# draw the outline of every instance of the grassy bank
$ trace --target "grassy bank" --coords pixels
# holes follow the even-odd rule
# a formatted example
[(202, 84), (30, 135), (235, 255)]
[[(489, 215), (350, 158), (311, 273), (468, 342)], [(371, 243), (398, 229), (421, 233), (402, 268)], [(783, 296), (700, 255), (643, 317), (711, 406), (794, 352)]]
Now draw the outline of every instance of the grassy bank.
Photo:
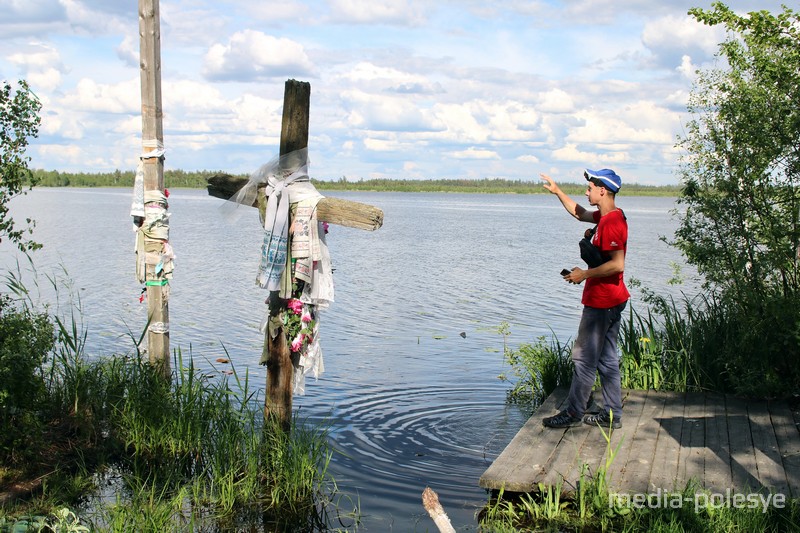
[[(463, 179), (428, 179), (420, 180), (398, 179), (382, 179), (350, 180), (343, 178), (336, 180), (311, 179), (319, 191), (421, 192), (484, 193), (509, 194), (540, 194), (547, 193), (538, 179), (524, 180), (509, 180), (498, 178), (489, 178), (477, 180)], [(134, 171), (117, 171), (110, 173), (69, 173), (53, 171), (36, 170), (32, 173), (39, 182), (37, 186), (55, 187), (133, 187)], [(165, 183), (168, 188), (182, 188), (205, 189), (208, 178), (220, 173), (215, 171), (202, 171), (188, 172), (180, 170), (165, 170)], [(633, 196), (677, 196), (680, 190), (679, 186), (650, 186), (626, 183), (620, 195)], [(569, 194), (579, 195), (585, 193), (585, 184), (577, 183), (565, 183), (559, 185)]]
[(23, 531), (26, 523), (36, 530), (79, 531), (81, 527), (107, 531), (241, 530), (255, 528), (262, 531), (326, 531), (332, 523), (356, 523), (358, 510), (348, 501), (339, 501), (335, 480), (326, 472), (332, 454), (325, 430), (294, 420), (289, 434), (263, 416), (262, 401), (245, 374), (200, 371), (180, 350), (175, 350), (172, 379), (166, 380), (136, 353), (129, 356), (89, 357), (83, 351), (85, 337), (74, 315), (66, 319), (35, 311), (19, 301), (5, 296), (0, 299), (0, 414), (0, 531)]

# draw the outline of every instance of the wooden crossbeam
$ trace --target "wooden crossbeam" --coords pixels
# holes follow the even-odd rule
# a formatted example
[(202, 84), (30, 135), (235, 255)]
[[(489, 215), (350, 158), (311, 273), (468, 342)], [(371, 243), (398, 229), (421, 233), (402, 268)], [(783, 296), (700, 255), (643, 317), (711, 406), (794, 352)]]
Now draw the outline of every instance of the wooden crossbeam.
[[(370, 205), (338, 198), (324, 197), (317, 205), (317, 215), (318, 219), (332, 224), (364, 230), (373, 231), (381, 227), (383, 222), (383, 210)], [(207, 191), (210, 196), (227, 200), (237, 193), (247, 182), (247, 178), (233, 176), (221, 173), (207, 178)], [(259, 207), (257, 199), (251, 207)], [(263, 198), (263, 193), (257, 196)], [(262, 187), (259, 191), (263, 191)]]

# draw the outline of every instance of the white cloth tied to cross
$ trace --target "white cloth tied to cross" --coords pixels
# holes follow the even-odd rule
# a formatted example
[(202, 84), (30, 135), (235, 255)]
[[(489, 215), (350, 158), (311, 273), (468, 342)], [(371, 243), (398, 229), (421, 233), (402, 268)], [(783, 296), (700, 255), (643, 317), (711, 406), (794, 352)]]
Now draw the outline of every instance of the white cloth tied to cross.
[[(238, 205), (254, 206), (260, 185), (265, 185), (264, 194), (268, 197), (264, 220), (264, 238), (259, 268), (255, 281), (260, 287), (270, 290), (281, 290), (281, 277), (286, 266), (289, 228), (289, 210), (291, 204), (311, 200), (313, 204), (323, 198), (310, 181), (308, 174), (308, 152), (306, 147), (274, 158), (262, 166), (250, 176), (247, 184), (229, 200), (233, 203), (227, 203), (224, 209), (229, 218), (237, 216)], [(327, 280), (323, 279), (315, 279), (316, 291), (320, 291), (319, 282), (323, 285), (332, 285), (332, 279)], [(329, 258), (326, 246), (323, 254), (329, 263)], [(320, 239), (324, 247), (324, 232)], [(280, 295), (286, 299), (290, 295)]]
[(267, 197), (266, 213), (264, 219), (264, 228), (265, 232), (260, 265), (256, 281), (258, 285), (269, 290), (279, 290), (282, 276), (287, 260), (287, 248), (289, 228), (289, 210), (291, 204), (310, 199), (319, 199), (323, 198), (310, 182), (307, 172), (307, 166), (305, 162), (300, 168), (277, 169), (276, 173), (269, 173), (265, 193)]
[[(296, 362), (293, 377), (295, 394), (304, 394), (306, 374), (316, 377), (323, 372), (322, 350), (319, 340), (319, 311), (327, 308), (334, 298), (334, 291), (331, 260), (325, 239), (325, 233), (316, 216), (316, 205), (323, 197), (312, 184), (308, 175), (308, 157), (306, 148), (274, 158), (251, 175), (246, 185), (222, 207), (229, 219), (237, 217), (240, 213), (237, 209), (242, 205), (249, 207), (254, 206), (261, 184), (267, 199), (264, 221), (264, 237), (260, 262), (256, 282), (261, 287), (273, 291), (284, 291), (288, 285), (281, 280), (287, 265), (287, 254), (291, 253), (299, 271), (289, 273), (306, 282), (299, 299), (304, 303), (313, 307), (316, 318), (312, 342), (307, 345)], [(291, 204), (297, 204), (294, 223), (295, 227), (292, 250), (288, 249)], [(269, 308), (261, 324), (261, 332), (266, 331), (270, 317)], [(291, 294), (280, 293), (280, 297), (285, 299), (292, 298)]]

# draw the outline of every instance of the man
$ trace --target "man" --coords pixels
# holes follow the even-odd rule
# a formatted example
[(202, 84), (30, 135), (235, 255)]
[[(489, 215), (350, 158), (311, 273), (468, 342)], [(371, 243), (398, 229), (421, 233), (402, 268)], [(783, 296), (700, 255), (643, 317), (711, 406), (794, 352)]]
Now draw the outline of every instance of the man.
[[(579, 221), (598, 224), (591, 243), (597, 247), (605, 262), (597, 266), (584, 269), (576, 267), (563, 276), (566, 281), (577, 284), (586, 281), (582, 297), (583, 309), (577, 337), (572, 348), (574, 370), (566, 409), (555, 415), (543, 419), (543, 426), (554, 428), (566, 428), (585, 424), (616, 428), (622, 426), (622, 410), (619, 359), (617, 351), (617, 340), (622, 312), (630, 296), (623, 280), (628, 229), (624, 213), (615, 206), (615, 196), (621, 186), (621, 179), (613, 170), (605, 169), (595, 171), (586, 169), (584, 176), (588, 182), (586, 194), (589, 204), (597, 209), (590, 212), (568, 197), (548, 175), (541, 174), (546, 189), (557, 196), (566, 210)], [(600, 376), (604, 408), (598, 413), (584, 415), (597, 372)]]

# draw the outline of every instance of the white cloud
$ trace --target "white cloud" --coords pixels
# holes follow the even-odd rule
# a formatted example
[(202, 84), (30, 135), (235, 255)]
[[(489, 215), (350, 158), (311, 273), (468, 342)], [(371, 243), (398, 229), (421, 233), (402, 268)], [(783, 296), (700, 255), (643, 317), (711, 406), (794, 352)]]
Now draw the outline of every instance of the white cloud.
[(61, 72), (54, 68), (48, 68), (44, 70), (35, 72), (29, 72), (26, 77), (27, 80), (31, 88), (36, 92), (42, 90), (50, 92), (55, 90), (60, 86), (62, 78)]
[(247, 29), (233, 34), (227, 44), (214, 44), (206, 54), (204, 64), (204, 76), (211, 80), (228, 80), (251, 81), (267, 77), (288, 76), (308, 76), (313, 75), (314, 68), (302, 44), (287, 38), (277, 38), (258, 31)]
[(84, 135), (84, 130), (75, 114), (62, 111), (58, 113), (44, 113), (40, 127), (40, 135), (47, 136), (52, 136), (71, 141), (80, 140)]
[(83, 151), (79, 145), (70, 145), (40, 144), (36, 146), (36, 150), (39, 155), (43, 157), (51, 158), (55, 160), (60, 160), (71, 164), (75, 164), (80, 162), (84, 155)]
[(523, 163), (529, 163), (538, 164), (540, 161), (540, 159), (534, 155), (525, 155), (515, 158), (519, 161)]
[(676, 67), (676, 70), (685, 78), (691, 80), (695, 79), (695, 74), (698, 69), (693, 63), (691, 57), (688, 55), (683, 55), (680, 66)]
[(597, 159), (596, 153), (588, 152), (579, 150), (577, 145), (573, 143), (565, 145), (561, 148), (554, 150), (551, 154), (552, 158), (558, 161), (579, 162), (591, 161)]
[(605, 110), (589, 110), (578, 114), (584, 119), (584, 124), (570, 132), (566, 137), (566, 141), (573, 141), (583, 144), (591, 144), (600, 146), (618, 144), (626, 145), (649, 144), (660, 144), (669, 145), (673, 144), (672, 126), (678, 126), (678, 118), (675, 113), (648, 101), (640, 101), (625, 107), (611, 111)]
[(342, 99), (348, 110), (348, 124), (353, 127), (366, 130), (389, 131), (434, 131), (442, 128), (432, 118), (430, 113), (420, 108), (413, 99), (395, 95), (371, 94), (358, 90), (351, 90), (342, 94)]
[(140, 53), (139, 48), (140, 45), (139, 40), (130, 35), (126, 35), (122, 41), (116, 49), (117, 56), (127, 65), (133, 67), (139, 68), (139, 57)]
[(55, 66), (60, 65), (60, 57), (58, 51), (54, 48), (45, 43), (37, 42), (29, 45), (24, 52), (12, 54), (8, 56), (8, 60), (22, 68), (26, 72), (30, 70), (45, 69)]
[(22, 51), (7, 56), (8, 61), (16, 66), (35, 92), (42, 91), (49, 92), (53, 91), (60, 86), (62, 75), (66, 70), (61, 60), (59, 52), (49, 44), (41, 42), (33, 42), (25, 45)]
[(77, 32), (87, 32), (94, 35), (108, 35), (125, 31), (126, 27), (131, 23), (136, 23), (138, 12), (134, 5), (125, 10), (128, 4), (121, 2), (114, 2), (100, 1), (95, 5), (89, 0), (59, 0), (65, 9), (71, 30)]
[(141, 110), (141, 87), (138, 79), (131, 80), (110, 84), (101, 84), (89, 78), (83, 78), (78, 83), (75, 90), (65, 95), (60, 104), (64, 107), (75, 111), (109, 113), (124, 113), (139, 114)]
[(471, 147), (465, 150), (452, 152), (448, 155), (456, 159), (476, 159), (480, 160), (495, 159), (500, 159), (500, 157), (496, 151), (479, 148)]
[(217, 88), (212, 85), (191, 80), (165, 81), (162, 87), (163, 106), (166, 111), (195, 114), (209, 114), (230, 112), (231, 106)]
[(392, 152), (396, 151), (400, 148), (400, 144), (395, 140), (385, 139), (367, 138), (362, 141), (364, 145), (368, 150), (382, 152)]
[(307, 19), (313, 14), (308, 4), (302, 2), (285, 0), (281, 0), (273, 1), (270, 0), (253, 3), (248, 1), (244, 8), (251, 16), (268, 24), (276, 24), (285, 21), (289, 21), (294, 22)]
[[(346, 71), (341, 77), (341, 81), (360, 86), (373, 83), (377, 86), (402, 92), (412, 92), (407, 90), (410, 87), (424, 87), (432, 85), (429, 78), (421, 74), (415, 74), (404, 72), (393, 67), (380, 66), (370, 62), (361, 61), (351, 68)], [(429, 92), (422, 90), (417, 92)]]
[(571, 95), (563, 90), (558, 88), (554, 88), (544, 93), (538, 94), (538, 102), (536, 108), (540, 111), (546, 113), (569, 113), (575, 111), (575, 104)]
[(412, 0), (330, 0), (331, 16), (334, 21), (342, 23), (361, 24), (387, 24), (415, 26), (421, 24), (424, 19), (423, 3)]
[(683, 57), (688, 56), (695, 58), (702, 63), (710, 60), (717, 50), (719, 42), (723, 40), (725, 35), (723, 29), (718, 27), (711, 28), (700, 23), (688, 16), (669, 15), (646, 23), (642, 31), (642, 42), (646, 48), (650, 50), (658, 64), (665, 68), (673, 69), (680, 65)]
[(2, 20), (4, 25), (16, 24), (47, 23), (64, 20), (66, 13), (63, 3), (58, 0), (4, 0), (0, 5), (0, 20)]
[(441, 137), (451, 140), (466, 143), (482, 142), (486, 140), (488, 136), (486, 129), (477, 121), (470, 104), (446, 104), (444, 105), (435, 105), (434, 111), (438, 119), (444, 124), (446, 128)]
[(245, 94), (233, 103), (233, 108), (235, 116), (235, 127), (242, 131), (263, 133), (270, 131), (279, 133), (282, 116), (282, 110), (283, 102), (276, 100), (261, 97), (249, 94)]

